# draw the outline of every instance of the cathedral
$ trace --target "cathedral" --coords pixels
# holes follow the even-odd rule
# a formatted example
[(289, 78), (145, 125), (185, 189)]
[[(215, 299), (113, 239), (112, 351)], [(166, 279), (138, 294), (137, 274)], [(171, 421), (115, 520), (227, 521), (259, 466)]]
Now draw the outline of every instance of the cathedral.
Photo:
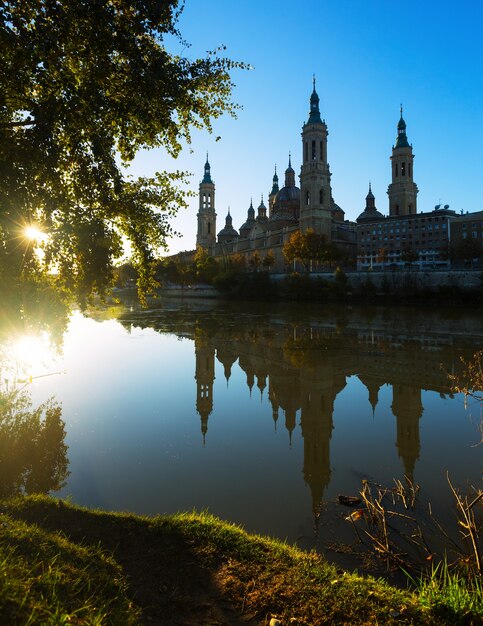
[(232, 218), (229, 212), (225, 220), (225, 225), (217, 234), (216, 225), (215, 190), (208, 158), (205, 165), (204, 176), (200, 184), (197, 238), (196, 243), (214, 257), (227, 260), (230, 256), (239, 255), (248, 263), (256, 252), (261, 262), (268, 254), (272, 254), (272, 262), (274, 271), (283, 271), (288, 268), (281, 249), (297, 229), (303, 232), (311, 229), (336, 245), (346, 256), (356, 258), (356, 224), (344, 219), (344, 211), (334, 202), (331, 185), (331, 176), (327, 154), (327, 125), (320, 115), (319, 102), (314, 80), (313, 91), (310, 98), (310, 110), (308, 120), (302, 128), (302, 163), (300, 175), (300, 188), (296, 184), (296, 176), (289, 157), (283, 187), (279, 188), (279, 178), (275, 170), (272, 187), (268, 197), (268, 210), (262, 198), (256, 212), (251, 202), (245, 223), (237, 230), (233, 227)]
[[(278, 175), (275, 170), (267, 208), (262, 199), (256, 211), (251, 202), (246, 220), (236, 231), (229, 210), (223, 227), (218, 233), (216, 228), (215, 189), (207, 157), (203, 178), (199, 188), (199, 210), (197, 216), (197, 245), (219, 260), (227, 261), (234, 257), (243, 260), (246, 266), (262, 264), (278, 272), (288, 272), (294, 267), (288, 265), (283, 254), (283, 246), (295, 232), (311, 230), (326, 237), (341, 254), (342, 264), (352, 267), (357, 263), (357, 270), (402, 269), (415, 265), (421, 269), (438, 269), (450, 267), (452, 251), (466, 244), (469, 258), (473, 255), (472, 263), (483, 258), (483, 212), (458, 214), (447, 205), (438, 205), (431, 211), (417, 213), (418, 188), (413, 177), (414, 150), (408, 140), (402, 108), (391, 156), (391, 181), (388, 187), (389, 214), (385, 216), (377, 210), (370, 184), (365, 208), (354, 222), (345, 219), (344, 211), (336, 203), (333, 197), (327, 147), (328, 128), (320, 114), (319, 101), (314, 79), (308, 119), (302, 128), (302, 164), (299, 177), (300, 187), (296, 186), (296, 176), (289, 157), (283, 187), (279, 187)], [(314, 263), (312, 270), (323, 270)]]

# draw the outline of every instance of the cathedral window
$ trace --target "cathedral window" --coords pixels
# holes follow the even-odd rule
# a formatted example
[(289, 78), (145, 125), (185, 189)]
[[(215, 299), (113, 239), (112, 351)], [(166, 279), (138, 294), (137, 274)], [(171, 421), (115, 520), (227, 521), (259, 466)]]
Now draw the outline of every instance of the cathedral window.
[(322, 188), (320, 188), (319, 193), (319, 203), (322, 204), (323, 204), (324, 200), (324, 189)]
[(323, 141), (320, 141), (320, 160), (323, 161), (324, 161), (323, 148)]
[(312, 160), (316, 160), (316, 144), (315, 140), (312, 140), (312, 148), (311, 153), (312, 151), (312, 157), (311, 155)]
[(405, 165), (406, 165), (404, 161), (401, 165), (401, 176), (405, 176)]
[(207, 230), (208, 234), (211, 234), (211, 224), (209, 221), (207, 225)]
[(309, 206), (310, 204), (310, 192), (307, 190), (306, 189), (305, 196), (305, 202), (306, 206)]
[(395, 177), (398, 177), (398, 165), (399, 164), (395, 163)]
[(408, 163), (408, 176), (411, 177), (411, 165), (412, 164)]
[(412, 204), (409, 204), (408, 207), (408, 212), (410, 215), (413, 211), (412, 210)]
[(308, 142), (305, 142), (305, 161), (308, 161)]

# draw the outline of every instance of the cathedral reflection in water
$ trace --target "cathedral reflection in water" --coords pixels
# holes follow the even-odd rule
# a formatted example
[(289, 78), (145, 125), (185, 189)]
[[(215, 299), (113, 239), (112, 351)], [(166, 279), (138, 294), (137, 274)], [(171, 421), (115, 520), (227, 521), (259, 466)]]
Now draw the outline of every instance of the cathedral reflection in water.
[[(420, 419), (423, 415), (422, 390), (428, 390), (451, 395), (448, 374), (461, 366), (461, 346), (456, 350), (450, 335), (434, 334), (416, 336), (409, 334), (369, 330), (351, 329), (319, 325), (288, 324), (283, 322), (276, 324), (240, 325), (223, 329), (200, 323), (194, 331), (196, 368), (195, 377), (197, 387), (196, 408), (201, 420), (201, 432), (205, 443), (214, 402), (215, 360), (222, 364), (227, 384), (236, 361), (245, 374), (249, 393), (256, 386), (262, 394), (268, 393), (275, 427), (280, 428), (279, 420), (283, 418), (290, 446), (298, 415), (304, 447), (303, 477), (311, 490), (314, 512), (322, 499), (331, 477), (330, 442), (334, 428), (333, 417), (335, 399), (346, 385), (347, 376), (357, 376), (367, 390), (367, 401), (375, 413), (381, 387), (389, 384), (392, 388), (391, 410), (396, 421), (396, 447), (404, 475), (413, 480), (414, 472), (420, 453)], [(465, 357), (471, 358), (473, 346), (468, 345)]]

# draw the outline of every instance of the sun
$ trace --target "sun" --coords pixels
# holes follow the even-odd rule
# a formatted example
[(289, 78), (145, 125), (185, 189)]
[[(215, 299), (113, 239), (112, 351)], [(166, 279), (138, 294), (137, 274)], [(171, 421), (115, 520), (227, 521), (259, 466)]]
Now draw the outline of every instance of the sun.
[(38, 242), (42, 241), (46, 239), (47, 235), (34, 225), (30, 225), (24, 228), (24, 233), (25, 237), (30, 240)]
[(46, 334), (37, 335), (26, 334), (16, 338), (11, 347), (11, 354), (19, 371), (27, 372), (31, 373), (33, 371), (42, 370), (51, 361), (53, 357), (48, 337)]

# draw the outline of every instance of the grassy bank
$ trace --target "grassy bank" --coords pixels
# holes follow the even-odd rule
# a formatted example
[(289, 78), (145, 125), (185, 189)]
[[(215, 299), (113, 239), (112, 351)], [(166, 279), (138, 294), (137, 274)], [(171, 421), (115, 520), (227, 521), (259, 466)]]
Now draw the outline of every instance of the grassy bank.
[(274, 616), (284, 625), (355, 624), (480, 624), (477, 614), (465, 615), (437, 602), (422, 601), (419, 595), (395, 589), (381, 581), (341, 572), (314, 554), (308, 554), (276, 541), (250, 535), (207, 514), (183, 514), (166, 517), (147, 518), (126, 514), (104, 513), (83, 509), (46, 497), (28, 497), (2, 502), (0, 519), (0, 624), (158, 624), (215, 625), (268, 624)]

